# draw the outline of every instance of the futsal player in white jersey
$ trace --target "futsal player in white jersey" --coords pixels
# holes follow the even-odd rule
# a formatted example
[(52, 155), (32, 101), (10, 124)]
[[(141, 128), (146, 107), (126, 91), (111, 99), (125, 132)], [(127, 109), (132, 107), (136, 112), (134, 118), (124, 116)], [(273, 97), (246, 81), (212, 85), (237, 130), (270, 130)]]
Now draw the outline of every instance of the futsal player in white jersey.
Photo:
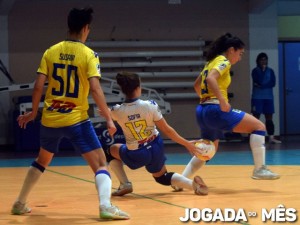
[(126, 97), (125, 103), (119, 105), (115, 105), (111, 110), (111, 118), (118, 123), (122, 129), (126, 140), (126, 144), (121, 144), (115, 143), (107, 150), (107, 159), (120, 182), (119, 189), (111, 194), (114, 196), (120, 196), (133, 192), (131, 181), (130, 183), (123, 168), (123, 162), (131, 169), (137, 169), (143, 167), (152, 175), (156, 182), (163, 185), (173, 185), (191, 190), (194, 190), (195, 194), (200, 195), (206, 195), (208, 191), (207, 187), (200, 177), (196, 176), (191, 180), (177, 173), (168, 172), (165, 165), (166, 158), (164, 152), (164, 145), (158, 129), (171, 139), (187, 148), (189, 152), (193, 154), (197, 150), (192, 141), (189, 141), (180, 136), (166, 121), (163, 117), (158, 105), (154, 100), (140, 100), (141, 92), (140, 78), (136, 73), (120, 73), (116, 76), (117, 82)]

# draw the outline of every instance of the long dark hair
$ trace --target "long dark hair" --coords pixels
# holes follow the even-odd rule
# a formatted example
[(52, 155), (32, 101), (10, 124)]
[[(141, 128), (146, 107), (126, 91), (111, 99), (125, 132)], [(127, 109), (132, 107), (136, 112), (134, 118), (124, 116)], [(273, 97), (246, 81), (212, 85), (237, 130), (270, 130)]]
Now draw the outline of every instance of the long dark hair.
[(224, 52), (231, 47), (232, 47), (236, 50), (239, 49), (243, 49), (245, 45), (238, 37), (234, 36), (233, 36), (229, 33), (227, 33), (221, 36), (209, 45), (209, 47), (206, 53), (206, 60), (209, 61), (210, 61), (216, 57)]
[(121, 72), (117, 74), (116, 78), (117, 82), (120, 87), (122, 91), (126, 96), (128, 99), (132, 98), (132, 95), (135, 89), (140, 86), (140, 82), (141, 83), (139, 75), (135, 73), (127, 72)]

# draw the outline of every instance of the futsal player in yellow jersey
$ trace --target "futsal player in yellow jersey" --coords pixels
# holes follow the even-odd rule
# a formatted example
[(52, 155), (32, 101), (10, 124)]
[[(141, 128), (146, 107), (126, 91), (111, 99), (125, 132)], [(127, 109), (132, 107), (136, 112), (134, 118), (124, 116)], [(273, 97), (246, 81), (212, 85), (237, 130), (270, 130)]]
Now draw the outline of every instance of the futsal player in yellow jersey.
[[(252, 176), (253, 179), (268, 180), (278, 179), (280, 176), (266, 168), (265, 161), (265, 139), (266, 129), (264, 124), (253, 116), (240, 110), (233, 109), (228, 101), (227, 89), (231, 82), (230, 73), (230, 67), (240, 61), (244, 51), (244, 43), (238, 38), (228, 33), (215, 40), (207, 51), (207, 63), (202, 71), (194, 83), (194, 88), (200, 99), (200, 103), (196, 109), (196, 113), (197, 121), (201, 131), (201, 138), (213, 141), (217, 150), (219, 144), (219, 140), (223, 137), (223, 131), (232, 131), (238, 133), (250, 133), (250, 146), (253, 156), (255, 167)], [(206, 163), (195, 157), (193, 157), (188, 164), (183, 172), (183, 176), (190, 177)]]
[(99, 82), (100, 74), (100, 64), (98, 54), (93, 51), (84, 44), (90, 31), (90, 25), (92, 21), (92, 8), (77, 9), (75, 8), (69, 12), (68, 19), (69, 34), (68, 39), (57, 44), (45, 51), (38, 69), (32, 97), (32, 111), (24, 115), (18, 116), (18, 123), (21, 128), (26, 128), (26, 124), (31, 121), (36, 117), (45, 82), (48, 80), (48, 86), (46, 92), (42, 117), (42, 122), (40, 130), (40, 140), (41, 146), (38, 156), (29, 169), (21, 190), (12, 208), (11, 213), (17, 215), (31, 212), (31, 210), (26, 204), (27, 198), (30, 192), (46, 168), (50, 163), (54, 155), (58, 150), (60, 140), (64, 137), (68, 138), (74, 146), (88, 163), (95, 175), (95, 182), (99, 200), (99, 217), (102, 219), (129, 219), (129, 215), (111, 204), (110, 198), (112, 182), (106, 166), (106, 158), (101, 145), (90, 120), (87, 112), (88, 108), (88, 96), (90, 92), (95, 102), (100, 109), (107, 122), (108, 131), (111, 136), (116, 132), (116, 128), (111, 118), (105, 98)]
[(92, 78), (97, 78), (96, 81), (100, 78), (100, 64), (98, 54), (94, 52), (80, 41), (70, 39), (59, 43), (51, 47), (45, 52), (38, 69), (38, 73), (43, 74), (48, 78), (48, 86), (44, 103), (42, 122), (43, 125), (49, 127), (56, 127), (69, 126), (88, 119), (87, 109), (88, 111), (89, 79)]
[(201, 74), (202, 79), (200, 89), (201, 87), (201, 92), (197, 94), (200, 96), (202, 102), (203, 101), (210, 99), (217, 99), (217, 97), (214, 92), (205, 80), (206, 77), (209, 71), (213, 69), (217, 70), (220, 74), (220, 78), (216, 80), (220, 91), (223, 97), (228, 101), (227, 92), (228, 86), (229, 86), (231, 82), (230, 71), (230, 66), (231, 66), (229, 61), (225, 56), (221, 55), (218, 55), (211, 63), (207, 63)]

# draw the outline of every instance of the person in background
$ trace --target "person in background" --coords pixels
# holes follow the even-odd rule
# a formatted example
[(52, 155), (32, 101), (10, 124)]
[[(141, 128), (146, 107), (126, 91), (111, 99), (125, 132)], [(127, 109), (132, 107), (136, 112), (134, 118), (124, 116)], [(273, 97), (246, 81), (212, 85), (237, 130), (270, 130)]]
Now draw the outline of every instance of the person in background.
[(274, 72), (272, 68), (268, 67), (268, 55), (263, 52), (257, 55), (256, 62), (257, 66), (253, 69), (251, 74), (253, 83), (251, 102), (251, 111), (253, 115), (258, 119), (260, 119), (260, 114), (264, 114), (265, 118), (265, 122), (267, 133), (269, 137), (269, 143), (281, 144), (281, 141), (274, 138), (274, 130), (273, 115), (275, 111), (274, 108), (274, 104), (273, 89), (276, 84), (276, 78)]
[(112, 193), (113, 196), (120, 196), (133, 192), (132, 184), (129, 181), (123, 167), (123, 162), (131, 169), (137, 169), (143, 167), (151, 174), (156, 182), (162, 185), (174, 185), (186, 189), (193, 190), (196, 195), (207, 195), (207, 187), (200, 177), (196, 176), (191, 180), (177, 173), (167, 171), (165, 164), (166, 157), (164, 153), (164, 145), (159, 130), (171, 139), (187, 148), (192, 155), (197, 149), (192, 141), (188, 141), (179, 135), (166, 121), (163, 117), (158, 105), (154, 100), (141, 100), (141, 83), (140, 78), (137, 74), (128, 72), (117, 73), (116, 79), (119, 86), (126, 97), (125, 102), (112, 107), (111, 112), (112, 119), (120, 125), (126, 140), (126, 144), (114, 143), (106, 152), (108, 161), (110, 166), (120, 181), (120, 185), (117, 191)]
[[(239, 38), (228, 33), (226, 33), (214, 41), (209, 47), (206, 57), (207, 63), (194, 83), (194, 88), (200, 99), (196, 109), (196, 118), (201, 131), (201, 138), (210, 140), (214, 142), (216, 150), (218, 149), (219, 141), (223, 136), (223, 131), (232, 131), (238, 133), (246, 133), (250, 134), (250, 146), (254, 161), (254, 168), (252, 176), (253, 179), (268, 180), (279, 179), (279, 175), (271, 171), (266, 167), (265, 156), (266, 152), (265, 145), (265, 137), (266, 129), (264, 124), (252, 115), (237, 109), (232, 108), (228, 100), (228, 88), (231, 82), (230, 70), (232, 65), (240, 61), (244, 52), (245, 45)], [(194, 156), (186, 166), (182, 174), (187, 177), (190, 177), (206, 163)], [(176, 190), (181, 190), (176, 187), (173, 188)]]
[(11, 213), (15, 215), (19, 215), (31, 212), (31, 209), (26, 204), (28, 196), (52, 160), (53, 156), (58, 150), (60, 140), (64, 137), (68, 138), (76, 149), (80, 152), (83, 158), (87, 161), (93, 172), (99, 201), (99, 217), (102, 219), (129, 219), (129, 215), (110, 203), (112, 183), (111, 178), (106, 166), (106, 157), (88, 115), (88, 96), (90, 92), (97, 106), (102, 110), (102, 114), (106, 119), (108, 131), (111, 136), (116, 132), (116, 128), (111, 118), (99, 80), (101, 76), (100, 71), (100, 63), (98, 55), (84, 44), (90, 32), (90, 25), (92, 21), (93, 8), (85, 8), (81, 9), (73, 8), (68, 15), (67, 23), (69, 30), (67, 39), (52, 46), (45, 52), (42, 58), (38, 69), (32, 97), (32, 111), (18, 117), (18, 123), (21, 128), (26, 128), (27, 123), (35, 119), (37, 114), (45, 83), (48, 81), (44, 103), (40, 131), (40, 148), (38, 156), (33, 162), (26, 175), (23, 185), (19, 194), (11, 209)]

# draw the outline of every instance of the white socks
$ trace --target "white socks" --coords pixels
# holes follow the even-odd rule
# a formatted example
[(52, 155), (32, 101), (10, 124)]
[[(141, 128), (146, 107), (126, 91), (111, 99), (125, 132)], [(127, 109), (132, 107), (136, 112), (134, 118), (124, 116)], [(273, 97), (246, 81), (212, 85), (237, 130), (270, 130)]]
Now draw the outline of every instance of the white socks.
[(266, 153), (265, 144), (265, 136), (263, 135), (252, 133), (250, 136), (250, 145), (252, 152), (254, 163), (255, 169), (259, 169), (262, 165), (265, 165), (265, 151)]
[(184, 170), (182, 174), (184, 176), (188, 178), (191, 178), (195, 173), (197, 171), (204, 165), (207, 163), (205, 161), (201, 161), (201, 160), (194, 156), (192, 158), (187, 165)]
[(123, 162), (119, 160), (115, 159), (114, 159), (110, 161), (109, 165), (114, 173), (115, 173), (116, 177), (117, 177), (121, 184), (125, 184), (125, 183), (129, 182), (129, 181), (126, 174), (123, 166)]
[(33, 167), (31, 166), (28, 171), (26, 176), (21, 190), (17, 200), (21, 202), (22, 204), (26, 203), (27, 198), (29, 194), (30, 193), (34, 186), (37, 182), (42, 174), (42, 172), (38, 169), (35, 167)]
[(101, 170), (96, 173), (95, 178), (96, 188), (97, 188), (100, 205), (103, 205), (107, 207), (111, 206), (110, 197), (111, 199), (111, 192), (112, 184), (110, 176), (107, 170)]
[(188, 178), (184, 177), (184, 176), (177, 173), (174, 173), (171, 180), (171, 185), (174, 186), (181, 188), (187, 189), (189, 190), (193, 190), (192, 184), (192, 180)]

